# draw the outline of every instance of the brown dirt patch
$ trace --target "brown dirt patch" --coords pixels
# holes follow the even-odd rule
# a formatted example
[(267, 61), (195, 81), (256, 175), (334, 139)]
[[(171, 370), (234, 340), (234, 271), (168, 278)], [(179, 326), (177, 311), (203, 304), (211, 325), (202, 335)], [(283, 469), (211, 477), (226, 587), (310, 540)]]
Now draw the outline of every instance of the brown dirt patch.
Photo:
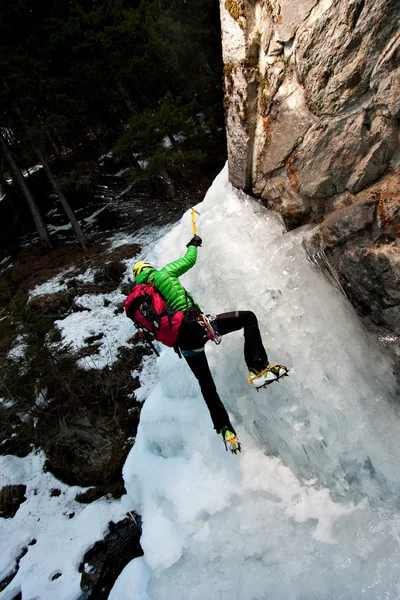
[(2, 277), (10, 284), (5, 291), (9, 300), (16, 293), (27, 293), (36, 286), (46, 282), (68, 268), (74, 268), (69, 276), (76, 276), (90, 267), (104, 268), (105, 263), (115, 264), (122, 260), (135, 257), (140, 251), (140, 246), (136, 244), (127, 244), (111, 250), (107, 249), (107, 238), (103, 237), (95, 242), (85, 251), (77, 244), (73, 244), (56, 247), (50, 250), (35, 248), (23, 250), (15, 257), (13, 266), (1, 273)]
[(139, 369), (144, 354), (149, 351), (138, 344), (130, 349), (121, 348), (119, 361), (109, 369), (84, 371), (76, 368), (75, 357), (63, 360), (58, 363), (57, 372), (53, 374), (47, 385), (49, 397), (53, 398), (51, 404), (42, 411), (35, 430), (37, 442), (44, 450), (48, 459), (47, 468), (59, 478), (69, 484), (86, 486), (93, 485), (105, 486), (112, 483), (121, 481), (122, 466), (131, 447), (139, 421), (141, 405), (135, 400), (134, 391), (139, 385), (137, 379), (132, 379), (131, 371)]
[(0, 517), (6, 518), (10, 518), (14, 517), (20, 506), (26, 499), (25, 493), (26, 493), (26, 485), (7, 485), (1, 489), (0, 494)]
[(54, 316), (54, 319), (58, 319), (65, 315), (65, 313), (72, 307), (74, 295), (69, 292), (65, 291), (51, 294), (35, 297), (30, 301), (30, 307), (34, 310), (43, 312)]

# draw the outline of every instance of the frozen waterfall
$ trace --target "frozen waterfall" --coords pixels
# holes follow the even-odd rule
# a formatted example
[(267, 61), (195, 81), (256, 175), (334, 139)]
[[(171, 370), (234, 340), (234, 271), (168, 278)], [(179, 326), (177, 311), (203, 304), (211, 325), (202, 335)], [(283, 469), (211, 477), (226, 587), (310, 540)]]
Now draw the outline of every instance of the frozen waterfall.
[[(159, 380), (144, 404), (136, 442), (125, 464), (126, 508), (136, 510), (143, 518), (142, 546), (146, 555), (127, 565), (111, 592), (110, 600), (201, 600), (228, 597), (232, 600), (391, 599), (400, 597), (400, 470), (398, 466), (400, 418), (390, 361), (363, 328), (353, 308), (342, 294), (326, 280), (302, 250), (302, 233), (286, 233), (279, 218), (228, 184), (226, 167), (197, 208), (201, 214), (198, 224), (203, 243), (196, 266), (181, 279), (207, 313), (250, 309), (256, 313), (270, 361), (288, 365), (290, 377), (258, 393), (248, 385), (243, 353), (243, 332), (226, 335), (219, 347), (209, 343), (206, 351), (221, 397), (229, 411), (244, 449), (238, 457), (225, 452), (221, 438), (216, 435), (197, 383), (186, 364), (171, 349), (164, 350), (157, 364)], [(160, 266), (183, 255), (191, 233), (190, 211), (164, 236), (147, 257)]]

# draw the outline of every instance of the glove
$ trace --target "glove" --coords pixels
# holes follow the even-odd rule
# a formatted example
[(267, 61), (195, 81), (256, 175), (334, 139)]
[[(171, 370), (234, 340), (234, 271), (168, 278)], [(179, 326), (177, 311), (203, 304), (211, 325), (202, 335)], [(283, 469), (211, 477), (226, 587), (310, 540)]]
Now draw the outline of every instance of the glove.
[(202, 240), (199, 236), (195, 235), (189, 242), (186, 246), (186, 247), (193, 246), (197, 247), (201, 246), (202, 242)]

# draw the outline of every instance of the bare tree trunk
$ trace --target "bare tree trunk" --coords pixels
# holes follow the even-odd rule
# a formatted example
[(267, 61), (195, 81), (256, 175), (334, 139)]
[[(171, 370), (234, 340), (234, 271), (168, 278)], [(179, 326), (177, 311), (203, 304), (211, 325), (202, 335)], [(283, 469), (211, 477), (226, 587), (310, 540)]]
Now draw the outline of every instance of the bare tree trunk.
[(170, 132), (168, 132), (167, 135), (170, 141), (172, 146), (177, 153), (179, 150), (178, 144), (177, 143), (175, 139), (173, 134)]
[(5, 200), (14, 214), (15, 218), (14, 223), (18, 217), (19, 212), (14, 205), (10, 197), (11, 194), (9, 193), (10, 189), (10, 185), (8, 183), (4, 174), (5, 168), (5, 163), (4, 158), (0, 158), (0, 196), (1, 194), (1, 189), (6, 197)]
[(48, 130), (47, 135), (49, 140), (53, 148), (53, 152), (55, 156), (59, 159), (62, 158), (63, 150), (62, 144), (60, 142), (56, 133), (56, 132), (53, 133), (49, 131)]
[(42, 218), (35, 200), (30, 191), (15, 161), (13, 156), (2, 135), (0, 133), (0, 146), (3, 154), (9, 166), (10, 171), (17, 185), (18, 185), (27, 201), (29, 207), (38, 233), (41, 244), (46, 248), (51, 248), (50, 238), (45, 224)]
[(78, 143), (74, 145), (75, 151), (82, 159), (88, 166), (92, 174), (97, 175), (98, 170), (98, 166), (96, 161), (92, 157), (90, 145), (88, 143), (87, 128), (86, 124), (85, 119), (78, 117), (76, 121), (80, 127), (80, 134), (78, 138)]
[(121, 96), (124, 101), (127, 108), (130, 113), (135, 113), (135, 106), (131, 96), (122, 83), (117, 74), (114, 68), (110, 64), (108, 65), (113, 76), (114, 81), (117, 88)]
[(43, 151), (37, 147), (36, 150), (38, 156), (43, 165), (50, 182), (54, 190), (57, 195), (64, 210), (71, 224), (77, 238), (80, 244), (85, 251), (87, 248), (88, 242), (68, 202), (55, 177), (51, 169), (47, 159)]
[(135, 171), (139, 173), (143, 170), (135, 156), (133, 156), (132, 152), (129, 151), (125, 153), (125, 155), (131, 168), (135, 170)]
[(199, 118), (197, 113), (194, 110), (192, 113), (192, 117), (195, 123), (195, 126), (197, 126), (198, 130), (204, 133), (205, 129), (204, 125), (201, 122)]
[(206, 73), (211, 74), (213, 73), (213, 71), (210, 66), (203, 52), (200, 52), (200, 58), (203, 65), (203, 67)]
[(174, 184), (166, 170), (164, 166), (159, 169), (159, 175), (160, 179), (168, 197), (170, 198), (174, 198), (175, 196), (175, 189)]
[(19, 212), (16, 208), (10, 197), (12, 195), (8, 192), (10, 187), (1, 171), (3, 166), (3, 161), (1, 161), (0, 168), (0, 195), (1, 197), (2, 189), (5, 196), (5, 200), (13, 213), (15, 218), (14, 219), (14, 224), (17, 219), (19, 214)]
[(9, 187), (9, 185), (6, 180), (4, 173), (5, 168), (4, 167), (4, 162), (2, 158), (0, 161), (0, 186), (2, 189), (4, 194), (6, 194)]

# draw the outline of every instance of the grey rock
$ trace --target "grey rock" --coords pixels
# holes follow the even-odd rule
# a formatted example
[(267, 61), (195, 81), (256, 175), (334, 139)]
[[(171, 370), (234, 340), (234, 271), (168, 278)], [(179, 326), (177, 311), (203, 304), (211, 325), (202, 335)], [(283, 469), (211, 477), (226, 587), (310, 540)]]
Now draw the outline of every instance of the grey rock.
[(375, 103), (381, 106), (386, 106), (392, 117), (399, 118), (400, 114), (400, 96), (399, 92), (400, 86), (400, 35), (398, 34), (393, 38), (391, 38), (381, 52), (372, 72), (370, 82), (370, 88), (374, 93)]
[[(235, 60), (234, 93), (226, 96), (229, 175), (231, 182), (261, 198), (264, 204), (281, 215), (288, 228), (320, 223), (309, 235), (309, 253), (317, 255), (325, 250), (336, 272), (357, 309), (379, 328), (398, 332), (398, 308), (400, 289), (398, 269), (400, 220), (400, 0), (254, 0), (245, 3), (246, 25), (243, 30), (227, 21), (222, 0), (223, 46), (225, 63)], [(244, 63), (256, 64), (259, 72), (251, 82), (241, 70)]]
[(399, 247), (389, 244), (367, 247), (358, 247), (350, 248), (341, 255), (339, 263), (340, 274), (345, 277), (350, 294), (365, 314), (371, 314), (377, 322), (382, 312), (389, 308), (394, 308), (400, 304), (400, 256)]
[(386, 106), (389, 113), (393, 118), (400, 118), (400, 96), (399, 92), (400, 86), (400, 68), (397, 68), (393, 73), (389, 73), (385, 78), (380, 81), (375, 77), (373, 82), (371, 82), (371, 87), (376, 87), (375, 102), (382, 106)]
[(282, 0), (279, 4), (279, 13), (276, 17), (276, 33), (278, 41), (286, 42), (293, 38), (297, 29), (307, 17), (312, 9), (317, 4), (317, 0), (298, 0), (294, 3), (293, 0)]
[(272, 64), (267, 65), (266, 71), (263, 79), (264, 81), (264, 85), (260, 86), (258, 91), (259, 99), (259, 114), (263, 117), (268, 116), (273, 102), (277, 93), (285, 78), (285, 74), (286, 66), (283, 59), (275, 60)]
[(347, 241), (353, 236), (367, 227), (372, 225), (375, 219), (375, 215), (377, 200), (373, 198), (358, 202), (349, 207), (343, 208), (332, 213), (326, 218), (320, 228), (325, 248), (329, 248)]
[(305, 20), (297, 35), (296, 63), (298, 68), (299, 79), (305, 87), (310, 109), (317, 114), (335, 114), (356, 106), (369, 89), (369, 82), (374, 69), (388, 45), (395, 38), (398, 28), (399, 6), (397, 0), (343, 0), (335, 3), (310, 27)]
[(358, 164), (354, 165), (354, 169), (346, 185), (347, 189), (352, 193), (356, 193), (361, 190), (369, 184), (375, 181), (379, 176), (385, 172), (392, 154), (390, 144), (386, 139), (381, 139), (374, 145), (368, 153)]
[(389, 329), (389, 330), (393, 331), (398, 335), (400, 335), (400, 304), (380, 311), (372, 316), (375, 322), (383, 325)]
[[(400, 193), (391, 193), (384, 186), (380, 193), (380, 197), (378, 205), (377, 218), (378, 227), (383, 234), (393, 238), (400, 237)], [(400, 187), (398, 184), (398, 192), (400, 192)]]
[(107, 427), (99, 421), (86, 426), (77, 422), (64, 423), (60, 431), (54, 431), (53, 437), (44, 443), (47, 459), (47, 469), (60, 479), (72, 485), (89, 486), (99, 484), (104, 485), (110, 481), (114, 481), (120, 476), (121, 468), (126, 452), (124, 452), (124, 441), (123, 433), (112, 424)]
[(324, 198), (348, 190), (355, 193), (374, 181), (388, 168), (391, 157), (398, 143), (395, 121), (382, 116), (379, 110), (375, 112), (363, 110), (361, 113), (334, 119), (328, 117), (324, 118), (308, 132), (305, 140), (296, 153), (295, 165), (298, 171), (299, 190), (300, 194), (314, 198)]
[[(264, 120), (263, 128), (265, 138), (257, 141), (256, 146), (260, 140), (263, 145), (257, 153), (256, 173), (267, 174), (279, 168), (290, 155), (295, 147), (301, 140), (313, 122), (313, 118), (306, 106), (304, 99), (303, 91), (293, 78), (289, 75), (286, 79), (284, 85), (285, 92), (282, 91), (275, 96), (275, 101), (271, 110)], [(252, 178), (256, 182), (256, 174)]]
[(225, 93), (230, 98), (226, 110), (226, 122), (227, 128), (231, 133), (227, 138), (229, 175), (231, 183), (235, 186), (244, 189), (248, 189), (250, 184), (251, 170), (251, 150), (254, 141), (255, 125), (252, 115), (257, 101), (257, 70), (240, 64), (233, 65), (229, 70), (225, 69)]
[(309, 131), (304, 142), (297, 151), (295, 157), (295, 166), (298, 173), (299, 191), (301, 195), (313, 198), (324, 198), (345, 191), (347, 179), (351, 176), (353, 167), (360, 158), (360, 146), (362, 142), (362, 133), (365, 121), (365, 114), (358, 114), (347, 117), (333, 119), (326, 117), (322, 120)]
[(282, 168), (278, 173), (271, 177), (266, 177), (263, 181), (263, 190), (261, 196), (264, 205), (268, 208), (272, 208), (282, 216), (288, 229), (292, 229), (302, 224), (306, 218), (310, 211), (310, 202), (295, 192), (290, 184), (287, 173)]
[(283, 54), (284, 50), (284, 43), (280, 41), (275, 41), (273, 42), (272, 42), (268, 52), (268, 56), (272, 57), (275, 56), (280, 56)]

